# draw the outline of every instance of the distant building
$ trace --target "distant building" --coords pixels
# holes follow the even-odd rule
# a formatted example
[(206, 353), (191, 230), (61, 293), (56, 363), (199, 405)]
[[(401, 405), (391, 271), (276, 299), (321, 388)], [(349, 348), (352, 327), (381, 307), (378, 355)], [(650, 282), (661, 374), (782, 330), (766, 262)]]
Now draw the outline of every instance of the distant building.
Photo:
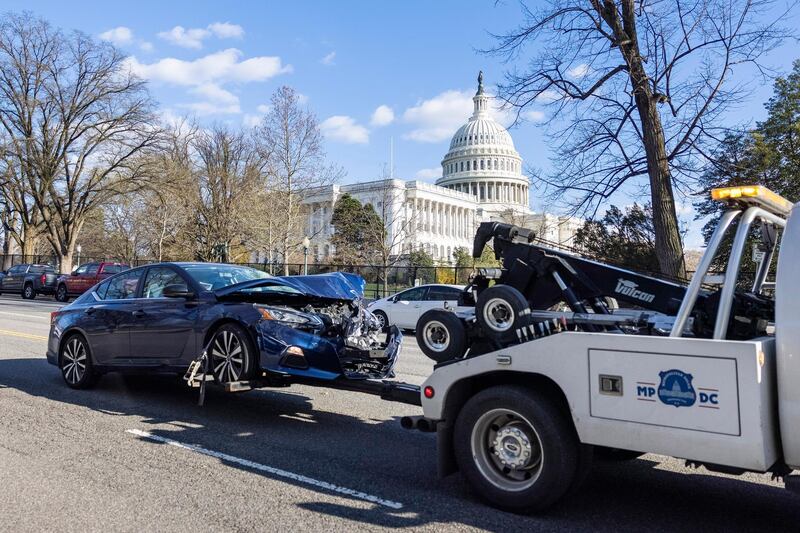
[(394, 255), (422, 249), (439, 262), (451, 262), (454, 249), (460, 246), (471, 250), (476, 227), (483, 221), (504, 221), (535, 230), (540, 238), (561, 245), (570, 245), (582, 221), (576, 218), (533, 212), (529, 206), (529, 178), (522, 174), (522, 160), (508, 131), (489, 116), (490, 95), (485, 95), (481, 75), (474, 100), (474, 113), (452, 138), (449, 150), (442, 161), (442, 176), (435, 185), (419, 181), (406, 181), (395, 179), (322, 187), (311, 192), (303, 201), (309, 208), (307, 233), (311, 238), (310, 256), (318, 262), (327, 262), (335, 252), (330, 243), (333, 229), (330, 224), (333, 205), (345, 192), (363, 203), (371, 203), (387, 225), (388, 242), (392, 245)]

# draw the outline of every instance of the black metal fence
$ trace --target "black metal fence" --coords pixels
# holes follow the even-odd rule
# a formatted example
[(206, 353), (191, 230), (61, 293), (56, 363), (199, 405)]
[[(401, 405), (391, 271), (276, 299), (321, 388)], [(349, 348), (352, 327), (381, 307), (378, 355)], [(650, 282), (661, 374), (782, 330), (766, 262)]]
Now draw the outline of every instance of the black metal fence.
[[(308, 275), (339, 271), (357, 274), (363, 277), (367, 283), (366, 294), (368, 298), (375, 299), (384, 297), (417, 284), (435, 283), (465, 285), (473, 269), (468, 267), (437, 266), (433, 267), (395, 266), (388, 267), (364, 265), (307, 264)], [(58, 262), (56, 257), (49, 255), (37, 255), (31, 256), (13, 255), (7, 256), (0, 254), (0, 270), (19, 264), (30, 263), (49, 264), (57, 268)], [(276, 275), (283, 275), (285, 265), (290, 275), (302, 275), (306, 267), (301, 263), (281, 264), (267, 263), (235, 262), (231, 263), (255, 268)], [(109, 261), (118, 261), (114, 258), (82, 255), (79, 260), (76, 254), (75, 265), (92, 262)], [(133, 261), (122, 261), (137, 266), (158, 262), (153, 259), (141, 259)]]
[[(381, 298), (418, 284), (436, 283), (462, 285), (468, 284), (473, 267), (439, 266), (429, 267), (407, 266), (393, 266), (389, 267), (361, 265), (309, 264), (307, 268), (308, 274), (317, 274), (337, 271), (357, 274), (364, 278), (367, 284), (365, 294), (366, 298), (375, 299)], [(0, 271), (16, 264), (31, 263), (49, 264), (57, 267), (57, 259), (50, 255), (38, 255), (30, 256), (14, 255), (6, 256), (0, 253)], [(300, 263), (289, 264), (238, 262), (230, 263), (252, 267), (276, 275), (283, 275), (287, 266), (289, 275), (301, 275), (304, 271), (304, 264)], [(755, 272), (743, 267), (737, 280), (737, 287), (741, 290), (749, 290), (755, 277)], [(81, 256), (80, 263), (104, 261), (117, 261), (113, 257)], [(156, 262), (154, 259), (140, 259), (132, 262), (131, 266), (139, 266)], [(658, 273), (639, 272), (661, 278)], [(78, 265), (77, 255), (74, 263)], [(686, 273), (691, 276), (693, 272)]]

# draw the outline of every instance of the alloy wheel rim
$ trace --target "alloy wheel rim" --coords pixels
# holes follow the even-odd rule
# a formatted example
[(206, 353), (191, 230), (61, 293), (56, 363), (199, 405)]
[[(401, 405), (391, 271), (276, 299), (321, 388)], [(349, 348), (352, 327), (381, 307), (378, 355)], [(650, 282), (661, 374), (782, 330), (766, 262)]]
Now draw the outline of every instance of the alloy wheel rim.
[(33, 291), (32, 292), (32, 287), (29, 285), (25, 287), (25, 293), (26, 297), (30, 297)]
[(86, 370), (86, 363), (87, 353), (84, 344), (78, 338), (74, 338), (67, 343), (62, 355), (62, 371), (65, 378), (70, 384), (76, 384), (82, 380)]
[(488, 301), (484, 307), (483, 314), (484, 319), (491, 329), (498, 331), (506, 331), (511, 328), (514, 321), (514, 317), (515, 313), (508, 303), (503, 299), (499, 298), (495, 298)]
[(375, 314), (381, 328), (385, 328), (386, 326), (386, 319), (383, 314), (384, 313), (379, 312)]
[(507, 491), (522, 491), (532, 486), (538, 479), (541, 474), (544, 463), (544, 454), (540, 438), (533, 425), (519, 413), (509, 409), (500, 408), (488, 411), (481, 416), (472, 428), (471, 447), (476, 466), (485, 479), (500, 489)]
[(449, 346), (450, 340), (449, 334), (447, 329), (440, 321), (430, 321), (425, 326), (423, 332), (423, 338), (427, 347), (436, 352), (442, 352)]
[(66, 289), (62, 286), (63, 287), (59, 287), (58, 292), (58, 298), (59, 300), (63, 300), (65, 297), (66, 293)]
[(212, 366), (214, 374), (220, 382), (231, 382), (236, 381), (243, 375), (245, 362), (242, 344), (238, 336), (226, 330), (224, 330), (216, 335), (212, 344), (211, 353)]

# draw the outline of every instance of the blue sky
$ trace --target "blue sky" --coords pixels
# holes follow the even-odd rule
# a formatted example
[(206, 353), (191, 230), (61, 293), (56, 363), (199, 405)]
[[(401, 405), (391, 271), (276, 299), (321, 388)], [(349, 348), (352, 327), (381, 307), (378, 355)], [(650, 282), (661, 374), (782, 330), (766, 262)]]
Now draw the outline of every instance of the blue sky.
[[(3, 0), (3, 10), (31, 10), (60, 27), (79, 30), (110, 40), (132, 56), (132, 61), (151, 81), (151, 89), (166, 115), (195, 115), (200, 121), (237, 125), (254, 123), (265, 110), (272, 92), (283, 83), (295, 87), (323, 126), (329, 160), (345, 168), (347, 182), (377, 179), (388, 162), (390, 139), (394, 139), (395, 176), (405, 179), (434, 180), (453, 131), (469, 117), (478, 69), (483, 69), (487, 87), (499, 81), (507, 65), (476, 50), (492, 46), (491, 32), (500, 33), (513, 27), (520, 16), (516, 1), (466, 0), (371, 2), (361, 1), (223, 2), (143, 1), (130, 2), (36, 1)], [(511, 130), (518, 150), (528, 166), (547, 169), (550, 155), (540, 120), (542, 110), (533, 108), (528, 121)], [(730, 120), (741, 123), (764, 118), (763, 103), (772, 94), (769, 84), (757, 88), (749, 105), (741, 107)], [(769, 56), (769, 63), (786, 72), (798, 54), (795, 43), (789, 43)], [(701, 242), (694, 223), (686, 244), (696, 248)], [(539, 212), (545, 205), (534, 197), (531, 206)], [(620, 196), (613, 201), (622, 206), (634, 200)], [(692, 212), (686, 209), (683, 216), (690, 221)]]

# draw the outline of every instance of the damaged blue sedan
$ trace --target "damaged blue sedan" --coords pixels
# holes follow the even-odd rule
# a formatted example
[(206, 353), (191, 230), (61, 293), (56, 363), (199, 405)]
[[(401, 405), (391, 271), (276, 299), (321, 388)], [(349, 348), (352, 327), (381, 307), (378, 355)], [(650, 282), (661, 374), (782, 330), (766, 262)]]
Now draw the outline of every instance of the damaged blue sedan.
[(391, 378), (402, 338), (396, 326), (385, 327), (367, 310), (363, 300), (365, 281), (357, 275), (337, 273), (306, 276), (274, 277), (258, 270), (242, 266), (205, 263), (161, 263), (132, 269), (104, 280), (69, 305), (52, 314), (47, 354), (48, 362), (59, 367), (66, 384), (73, 388), (88, 388), (107, 371), (182, 373), (205, 352), (205, 368), (215, 381), (223, 385), (251, 380), (348, 381)]

